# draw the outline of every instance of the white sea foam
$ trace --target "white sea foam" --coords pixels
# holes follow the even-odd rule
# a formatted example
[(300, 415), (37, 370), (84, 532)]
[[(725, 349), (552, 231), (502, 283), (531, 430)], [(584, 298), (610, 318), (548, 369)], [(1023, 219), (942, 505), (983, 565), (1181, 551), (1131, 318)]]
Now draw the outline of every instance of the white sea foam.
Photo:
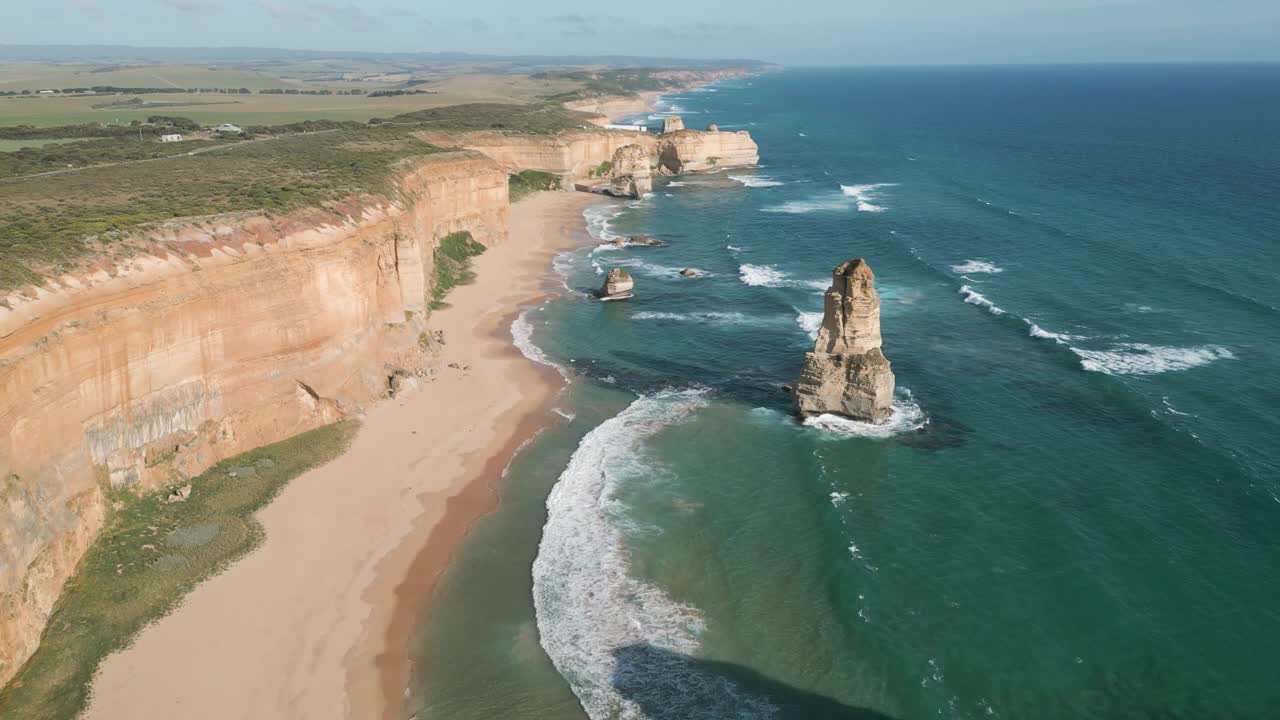
[(969, 259), (963, 263), (951, 266), (951, 270), (958, 274), (997, 273), (1003, 272), (1003, 269), (992, 263), (980, 260)]
[(914, 400), (909, 390), (901, 388), (898, 396), (892, 402), (890, 420), (881, 424), (863, 422), (832, 414), (824, 414), (804, 419), (804, 425), (842, 436), (853, 436), (874, 439), (884, 439), (906, 432), (918, 430), (928, 424), (928, 417)]
[(1079, 336), (1070, 335), (1065, 333), (1058, 333), (1045, 330), (1036, 324), (1024, 319), (1029, 326), (1029, 335), (1033, 337), (1052, 340), (1059, 344), (1066, 345), (1070, 340), (1085, 339)]
[(1147, 375), (1186, 370), (1222, 359), (1234, 359), (1234, 355), (1228, 349), (1218, 346), (1179, 347), (1150, 345), (1141, 343), (1122, 343), (1108, 350), (1088, 350), (1072, 347), (1072, 351), (1081, 358), (1081, 365), (1085, 370), (1115, 375)]
[(738, 312), (705, 312), (679, 313), (659, 311), (642, 311), (634, 313), (631, 317), (636, 320), (660, 320), (717, 324), (765, 324), (780, 321), (778, 317), (751, 315)]
[[(651, 678), (661, 683), (675, 683), (701, 703), (719, 697), (735, 717), (767, 717), (774, 709), (766, 703), (743, 696), (724, 678), (697, 673), (693, 666), (682, 666), (677, 658), (697, 653), (705, 624), (699, 609), (677, 602), (657, 586), (630, 576), (626, 541), (627, 509), (617, 495), (618, 489), (653, 472), (645, 458), (644, 441), (666, 428), (682, 423), (707, 402), (704, 391), (669, 391), (638, 399), (615, 417), (599, 425), (583, 438), (547, 500), (548, 517), (532, 569), (534, 602), (540, 643), (591, 719), (639, 720), (648, 717), (633, 692), (621, 693), (619, 684), (642, 692), (651, 672), (680, 672), (681, 678)], [(662, 698), (674, 712), (691, 697)], [(674, 661), (656, 658), (662, 652), (673, 654)], [(636, 652), (636, 648), (651, 647), (652, 656)], [(654, 658), (652, 668), (643, 661)]]
[(530, 310), (526, 309), (520, 313), (512, 323), (510, 328), (514, 344), (526, 358), (533, 362), (556, 369), (564, 379), (567, 384), (571, 378), (565, 368), (550, 360), (545, 354), (532, 340), (533, 327), (528, 317)]
[(610, 203), (605, 203), (587, 207), (583, 212), (589, 234), (600, 243), (621, 237), (611, 231), (611, 223), (624, 211), (625, 207)]
[(841, 185), (839, 194), (827, 193), (802, 200), (797, 200), (761, 208), (762, 212), (790, 214), (805, 214), (817, 212), (844, 211), (854, 208), (861, 212), (883, 212), (886, 208), (873, 202), (878, 199), (883, 188), (894, 187), (897, 183), (878, 183), (858, 185)]
[(832, 506), (839, 507), (845, 504), (851, 495), (847, 492), (833, 491), (830, 495)]
[(800, 137), (807, 137), (806, 133), (802, 132), (799, 132), (798, 135)]
[(1004, 315), (1005, 311), (994, 304), (984, 296), (971, 288), (969, 285), (963, 285), (958, 292), (964, 296), (964, 302), (986, 308), (990, 312), (995, 315)]
[(779, 287), (785, 282), (785, 274), (771, 266), (744, 264), (739, 267), (740, 280), (748, 286)]
[(857, 209), (861, 212), (883, 212), (886, 208), (875, 204), (871, 201), (878, 200), (882, 188), (893, 187), (898, 183), (876, 183), (872, 184), (841, 185), (842, 194), (855, 199)]
[(714, 277), (713, 273), (696, 268), (690, 268), (662, 265), (628, 257), (609, 260), (611, 265), (627, 267), (648, 275), (662, 277), (683, 277), (679, 274), (685, 269), (691, 269), (697, 274), (692, 277), (702, 278), (707, 277)]
[(730, 175), (729, 178), (747, 187), (758, 188), (774, 187), (783, 185), (785, 183), (762, 176), (736, 176)]
[(667, 183), (667, 187), (680, 187), (685, 186), (691, 183), (680, 181), (672, 181)]
[(732, 252), (738, 253), (744, 251), (744, 249), (740, 247), (737, 247), (733, 245), (726, 245), (725, 247)]
[(823, 320), (824, 312), (813, 312), (797, 311), (796, 322), (802, 330), (812, 338), (816, 339)]

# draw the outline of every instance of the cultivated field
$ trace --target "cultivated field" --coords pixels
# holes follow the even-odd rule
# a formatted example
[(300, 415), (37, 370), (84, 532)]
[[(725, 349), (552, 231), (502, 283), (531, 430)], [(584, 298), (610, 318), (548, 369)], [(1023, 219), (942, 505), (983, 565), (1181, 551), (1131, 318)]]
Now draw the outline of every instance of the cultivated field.
[[(75, 74), (65, 66), (0, 64), (0, 91), (104, 85), (123, 87), (219, 87), (259, 89), (291, 88), (309, 90), (365, 90), (365, 95), (306, 95), (187, 93), (100, 95), (73, 97), (27, 95), (0, 97), (0, 125), (54, 126), (87, 123), (127, 123), (157, 114), (185, 116), (203, 124), (271, 125), (311, 119), (323, 119), (363, 121), (436, 107), (476, 102), (497, 103), (526, 102), (580, 88), (581, 82), (559, 79), (533, 79), (527, 76), (484, 74), (450, 75), (420, 73), (404, 79), (419, 82), (408, 89), (432, 93), (368, 98), (368, 93), (395, 88), (396, 84), (339, 79), (322, 83), (291, 81), (259, 73), (225, 70), (212, 71), (188, 66), (159, 66), (89, 74)], [(129, 100), (136, 95), (150, 105), (141, 109), (96, 108), (92, 106)]]

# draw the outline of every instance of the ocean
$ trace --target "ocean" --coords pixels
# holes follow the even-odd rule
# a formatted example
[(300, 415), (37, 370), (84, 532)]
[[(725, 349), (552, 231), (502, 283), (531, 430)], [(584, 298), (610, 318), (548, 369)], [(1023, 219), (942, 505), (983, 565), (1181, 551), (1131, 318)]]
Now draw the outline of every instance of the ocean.
[[(528, 444), (497, 483), (502, 506), (477, 525), (418, 624), (410, 702), (420, 718), (683, 719), (742, 718), (1273, 718), (1280, 704), (1280, 247), (1280, 65), (800, 69), (729, 81), (665, 98), (648, 123), (679, 113), (689, 126), (749, 130), (761, 147), (761, 167), (661, 180), (643, 201), (605, 201), (585, 213), (596, 239), (642, 232), (669, 242), (664, 248), (582, 249), (557, 259), (562, 296), (525, 311), (512, 330), (523, 350), (569, 377), (558, 422)], [(786, 390), (812, 343), (834, 266), (864, 256), (878, 277), (884, 346), (900, 387), (890, 424), (797, 423)], [(637, 280), (633, 301), (603, 304), (586, 297), (610, 267), (627, 267)]]

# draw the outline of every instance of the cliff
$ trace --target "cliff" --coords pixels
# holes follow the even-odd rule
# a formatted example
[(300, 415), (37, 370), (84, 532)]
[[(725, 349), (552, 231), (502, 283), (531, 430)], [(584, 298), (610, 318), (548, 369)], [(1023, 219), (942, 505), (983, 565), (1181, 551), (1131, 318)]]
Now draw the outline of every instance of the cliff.
[(415, 134), (421, 141), (440, 146), (460, 146), (486, 154), (512, 174), (525, 170), (537, 170), (561, 175), (566, 187), (572, 187), (576, 181), (593, 179), (593, 171), (606, 162), (612, 162), (620, 149), (630, 145), (638, 146), (649, 158), (651, 169), (659, 174), (672, 175), (725, 168), (750, 167), (759, 163), (758, 147), (746, 130), (732, 132), (684, 129), (658, 135), (622, 130), (588, 129), (567, 131), (554, 135), (508, 135), (496, 132), (447, 133), (439, 132), (422, 132)]
[(881, 351), (880, 301), (874, 286), (874, 275), (865, 261), (860, 258), (841, 264), (833, 272), (833, 282), (824, 295), (824, 318), (813, 352), (806, 353), (803, 368), (794, 388), (796, 410), (802, 417), (830, 413), (870, 422), (885, 422), (890, 416), (895, 380), (888, 361)]
[(391, 375), (422, 369), (428, 362), (426, 319), (436, 241), (451, 232), (465, 230), (486, 245), (502, 241), (507, 233), (507, 175), (499, 165), (475, 152), (429, 155), (401, 171), (395, 199), (367, 196), (275, 217), (239, 214), (177, 222), (133, 239), (142, 253), (0, 297), (0, 680), (4, 684), (32, 652), (62, 586), (109, 515), (107, 492), (117, 488), (150, 488), (177, 483), (224, 458), (357, 413), (364, 404), (388, 393)]
[(672, 175), (724, 168), (749, 167), (757, 165), (759, 161), (758, 147), (746, 130), (727, 132), (717, 129), (704, 131), (685, 129), (665, 133), (659, 137), (657, 162), (660, 174)]

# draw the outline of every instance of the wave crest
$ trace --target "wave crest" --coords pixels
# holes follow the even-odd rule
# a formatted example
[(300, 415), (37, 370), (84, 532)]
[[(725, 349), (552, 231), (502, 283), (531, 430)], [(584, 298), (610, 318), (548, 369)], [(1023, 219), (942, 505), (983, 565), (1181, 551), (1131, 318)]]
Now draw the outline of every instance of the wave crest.
[(629, 560), (623, 532), (627, 521), (615, 491), (629, 480), (652, 471), (643, 458), (644, 441), (665, 429), (683, 422), (707, 403), (705, 390), (666, 391), (638, 399), (619, 414), (596, 427), (583, 438), (547, 500), (548, 517), (533, 568), (533, 597), (541, 645), (591, 718), (645, 718), (641, 707), (618, 691), (613, 680), (632, 669), (618, 660), (626, 648), (644, 646), (685, 656), (696, 653), (705, 622), (699, 609), (675, 601), (658, 587), (628, 575)]

